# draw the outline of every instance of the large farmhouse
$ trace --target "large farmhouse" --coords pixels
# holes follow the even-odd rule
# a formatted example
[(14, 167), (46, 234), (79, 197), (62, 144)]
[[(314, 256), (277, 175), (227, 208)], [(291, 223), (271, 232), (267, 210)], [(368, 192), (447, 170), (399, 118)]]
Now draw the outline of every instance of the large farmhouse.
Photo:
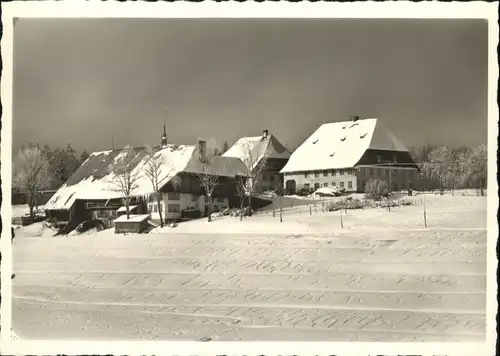
[(292, 155), (281, 172), (284, 176), (285, 190), (291, 194), (299, 189), (314, 190), (323, 187), (344, 188), (348, 191), (364, 191), (365, 185), (371, 179), (384, 180), (391, 184), (392, 190), (412, 188), (417, 184), (419, 176), (418, 168), (410, 155), (408, 148), (399, 140), (376, 118), (362, 119), (356, 117), (349, 121), (322, 124)]
[(285, 165), (290, 157), (290, 153), (277, 139), (274, 135), (269, 134), (268, 130), (263, 130), (262, 136), (248, 137), (240, 138), (228, 151), (223, 154), (223, 157), (231, 157), (240, 159), (245, 165), (249, 171), (258, 169), (259, 165), (263, 165), (258, 180), (254, 187), (256, 193), (272, 190), (274, 191), (279, 190), (283, 187), (282, 175), (280, 175), (280, 171)]
[[(45, 206), (47, 218), (63, 225), (75, 226), (80, 222), (91, 219), (103, 219), (114, 220), (124, 209), (120, 193), (116, 188), (116, 177), (108, 168), (120, 158), (124, 151), (119, 149), (110, 151), (94, 152), (58, 191), (52, 197)], [(197, 209), (202, 216), (205, 212), (208, 204), (198, 174), (204, 172), (199, 156), (206, 142), (201, 141), (196, 145), (182, 145), (164, 144), (153, 148), (154, 157), (160, 157), (162, 164), (159, 177), (161, 197), (160, 208), (165, 219), (178, 219)], [(229, 207), (229, 198), (236, 195), (236, 176), (245, 176), (245, 168), (239, 158), (215, 157), (211, 171), (218, 177), (217, 184), (213, 193), (213, 207), (218, 210)], [(151, 182), (144, 173), (150, 156), (144, 147), (134, 148), (137, 163), (132, 172), (140, 176), (132, 193), (131, 209), (133, 214), (150, 213), (153, 220), (159, 218), (158, 207)]]

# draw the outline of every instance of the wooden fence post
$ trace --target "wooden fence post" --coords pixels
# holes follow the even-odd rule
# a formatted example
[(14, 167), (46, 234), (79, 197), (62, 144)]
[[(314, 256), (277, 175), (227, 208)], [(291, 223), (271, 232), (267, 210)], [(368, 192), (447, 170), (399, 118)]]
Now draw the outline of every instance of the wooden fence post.
[(309, 205), (309, 210), (311, 216), (312, 214), (312, 209), (311, 205)]

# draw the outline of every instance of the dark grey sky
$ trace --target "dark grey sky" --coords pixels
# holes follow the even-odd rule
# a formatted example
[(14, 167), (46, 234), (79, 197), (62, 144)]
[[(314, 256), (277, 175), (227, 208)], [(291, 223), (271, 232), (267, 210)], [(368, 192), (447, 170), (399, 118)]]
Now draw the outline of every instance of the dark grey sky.
[(159, 143), (164, 119), (164, 110), (168, 109), (168, 135), (171, 143), (194, 143), (197, 138), (212, 136), (232, 144), (238, 137), (260, 134), (265, 127), (289, 148), (295, 148), (322, 123), (348, 119), (350, 115), (380, 118), (407, 145), (433, 144), (474, 145), (487, 142), (487, 22), (482, 20), (288, 19), (21, 19), (16, 23), (14, 37), (14, 110), (13, 137), (14, 151), (23, 143), (34, 141), (55, 146), (71, 143), (77, 151), (110, 149), (113, 134), (116, 146)]

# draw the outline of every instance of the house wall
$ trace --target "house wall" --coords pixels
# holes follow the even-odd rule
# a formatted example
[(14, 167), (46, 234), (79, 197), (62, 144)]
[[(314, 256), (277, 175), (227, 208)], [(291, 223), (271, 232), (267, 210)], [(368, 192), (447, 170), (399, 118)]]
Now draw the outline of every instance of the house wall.
[(365, 166), (361, 166), (359, 169), (359, 173), (357, 177), (358, 181), (357, 183), (360, 191), (364, 191), (365, 183), (372, 179), (385, 180), (389, 185), (389, 179), (391, 182), (391, 191), (406, 190), (411, 185), (412, 189), (418, 189), (420, 185), (420, 173), (416, 168), (406, 167), (395, 167)]
[[(160, 206), (161, 206), (163, 218), (166, 220), (176, 220), (181, 218), (183, 209), (199, 209), (202, 215), (204, 215), (206, 211), (206, 198), (202, 195), (199, 196), (195, 194), (168, 192), (162, 193), (162, 195)], [(229, 201), (228, 197), (222, 197), (213, 197), (212, 212), (221, 211), (229, 207)], [(158, 211), (156, 200), (152, 199), (148, 204), (148, 210), (153, 220), (159, 220), (160, 218)]]
[(271, 190), (278, 191), (283, 185), (283, 176), (279, 173), (289, 160), (287, 159), (279, 159), (269, 158), (266, 162), (266, 169), (263, 169), (260, 179), (258, 183), (254, 188), (255, 192), (259, 193)]
[(357, 171), (354, 169), (345, 169), (343, 170), (310, 171), (306, 172), (285, 173), (283, 179), (284, 189), (286, 189), (287, 181), (291, 180), (295, 180), (296, 191), (308, 187), (314, 190), (323, 187), (331, 187), (344, 188), (348, 191), (357, 191)]

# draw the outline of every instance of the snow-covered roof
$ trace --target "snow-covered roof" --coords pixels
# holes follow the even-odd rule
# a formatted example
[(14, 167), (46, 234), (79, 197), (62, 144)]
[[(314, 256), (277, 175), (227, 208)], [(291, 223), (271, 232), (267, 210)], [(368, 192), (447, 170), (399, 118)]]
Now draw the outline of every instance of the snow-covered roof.
[[(117, 162), (124, 154), (124, 150), (94, 152), (89, 157), (70, 178), (51, 198), (45, 206), (47, 210), (68, 210), (77, 199), (116, 199), (121, 197), (116, 185), (116, 177), (109, 169), (110, 165)], [(159, 180), (160, 186), (166, 185), (175, 175), (181, 172), (198, 173), (202, 172), (202, 168), (195, 145), (168, 145), (162, 148), (156, 147), (153, 152), (155, 158), (161, 159), (162, 163)], [(135, 165), (131, 174), (137, 174), (139, 178), (136, 182), (137, 187), (133, 192), (133, 196), (141, 196), (153, 193), (152, 185), (145, 173), (150, 156), (145, 147), (133, 148), (136, 154)], [(227, 176), (244, 175), (245, 168), (241, 160), (217, 157), (214, 172), (221, 176)]]
[(267, 137), (263, 136), (247, 137), (240, 138), (228, 151), (223, 154), (224, 157), (232, 157), (237, 158), (244, 162), (251, 169), (255, 168), (263, 157), (279, 159), (286, 159), (290, 158), (290, 153), (272, 134), (268, 134)]
[(150, 216), (146, 214), (136, 215), (129, 215), (129, 216), (128, 220), (126, 214), (119, 216), (118, 218), (113, 221), (116, 222), (141, 222), (148, 219), (149, 217)]
[[(119, 212), (126, 212), (126, 206), (123, 206), (121, 207), (116, 211)], [(129, 206), (129, 212), (132, 211), (138, 207), (137, 205), (133, 205)]]
[(348, 121), (323, 124), (296, 149), (285, 166), (280, 173), (285, 173), (316, 170), (338, 169), (354, 167), (368, 149), (399, 151), (408, 152), (408, 148), (383, 126), (379, 119), (373, 118), (354, 121)]

